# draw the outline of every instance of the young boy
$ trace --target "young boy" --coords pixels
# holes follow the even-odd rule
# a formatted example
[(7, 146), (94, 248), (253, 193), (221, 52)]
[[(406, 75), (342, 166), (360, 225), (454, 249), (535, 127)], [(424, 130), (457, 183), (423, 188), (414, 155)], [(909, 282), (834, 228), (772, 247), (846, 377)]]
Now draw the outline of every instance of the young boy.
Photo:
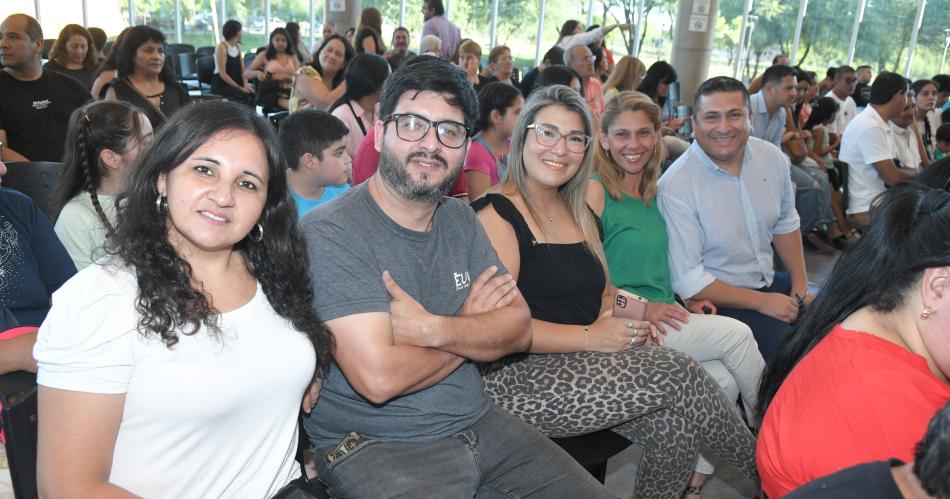
[(351, 159), (345, 151), (345, 139), (349, 131), (340, 120), (328, 113), (312, 109), (306, 109), (292, 113), (281, 121), (278, 135), (282, 150), (288, 162), (288, 184), (298, 212), (298, 220), (315, 207), (331, 200), (350, 188), (348, 184), (351, 172)]
[(945, 121), (937, 130), (935, 136), (936, 148), (934, 156), (935, 160), (941, 159), (950, 155), (950, 122)]

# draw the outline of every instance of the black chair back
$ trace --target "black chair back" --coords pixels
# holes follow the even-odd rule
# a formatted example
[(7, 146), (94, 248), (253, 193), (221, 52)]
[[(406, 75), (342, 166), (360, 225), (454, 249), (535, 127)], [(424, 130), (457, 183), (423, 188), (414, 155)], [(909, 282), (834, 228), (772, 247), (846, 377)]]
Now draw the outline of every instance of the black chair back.
[(193, 80), (197, 79), (196, 62), (197, 54), (193, 53), (179, 53), (177, 56), (178, 60), (179, 74), (179, 78), (183, 80)]
[(59, 210), (55, 196), (61, 170), (63, 169), (63, 163), (39, 161), (7, 163), (7, 174), (3, 176), (2, 186), (22, 192), (34, 200), (44, 212), (51, 223), (55, 223)]
[(195, 53), (195, 48), (192, 44), (176, 43), (167, 45), (167, 53), (173, 54), (186, 53)]
[(198, 57), (205, 56), (213, 56), (215, 52), (215, 47), (209, 46), (205, 46), (196, 48), (196, 54)]
[(257, 54), (250, 51), (249, 51), (244, 54), (244, 62), (245, 68), (251, 67), (250, 66), (256, 57)]
[(849, 203), (849, 164), (845, 162), (836, 160), (834, 164), (838, 172), (839, 179), (842, 186), (843, 199), (842, 200), (842, 210), (847, 210)]
[(606, 477), (607, 460), (630, 446), (631, 442), (618, 434), (608, 430), (603, 430), (592, 433), (575, 437), (559, 438), (550, 439), (565, 451), (592, 475), (603, 484)]
[(196, 64), (196, 70), (197, 78), (200, 84), (204, 84), (211, 85), (214, 72), (214, 56), (204, 56), (197, 59)]
[(3, 406), (0, 418), (6, 440), (5, 447), (15, 499), (33, 499), (38, 497), (36, 474), (37, 450), (37, 391), (36, 374), (23, 371), (17, 371), (0, 376), (0, 396)]

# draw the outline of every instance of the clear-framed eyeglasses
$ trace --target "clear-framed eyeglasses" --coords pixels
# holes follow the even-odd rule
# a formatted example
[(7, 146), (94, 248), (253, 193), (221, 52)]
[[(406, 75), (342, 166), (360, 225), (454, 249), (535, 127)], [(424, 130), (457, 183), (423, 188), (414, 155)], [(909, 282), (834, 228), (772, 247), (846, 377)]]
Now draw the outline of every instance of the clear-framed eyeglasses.
[(571, 152), (581, 154), (585, 152), (591, 141), (590, 136), (575, 132), (564, 135), (556, 128), (551, 126), (540, 124), (531, 124), (527, 126), (527, 129), (534, 129), (537, 140), (539, 144), (545, 147), (552, 147), (556, 145), (563, 136), (565, 139), (567, 149)]
[(426, 135), (431, 127), (435, 127), (438, 141), (445, 147), (456, 149), (462, 147), (469, 135), (469, 129), (463, 124), (452, 120), (433, 121), (421, 116), (411, 113), (393, 114), (383, 119), (384, 123), (395, 121), (397, 135), (400, 139), (411, 142), (421, 141)]

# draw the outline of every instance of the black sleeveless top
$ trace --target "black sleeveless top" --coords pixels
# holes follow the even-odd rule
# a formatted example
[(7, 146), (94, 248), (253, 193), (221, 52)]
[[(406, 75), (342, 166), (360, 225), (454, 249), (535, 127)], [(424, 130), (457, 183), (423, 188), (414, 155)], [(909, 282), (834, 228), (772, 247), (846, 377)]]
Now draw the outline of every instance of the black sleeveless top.
[(225, 73), (234, 81), (239, 83), (243, 81), (241, 67), (241, 61), (242, 55), (240, 51), (238, 51), (238, 55), (233, 57), (227, 54), (225, 69)]
[(520, 254), (520, 269), (517, 286), (528, 303), (533, 318), (553, 323), (571, 325), (587, 325), (596, 321), (600, 311), (602, 295), (606, 282), (604, 269), (596, 257), (583, 242), (564, 244), (538, 243), (523, 216), (509, 199), (499, 194), (487, 194), (470, 204), (475, 211), (479, 211), (490, 203), (498, 214), (513, 227), (518, 241)]

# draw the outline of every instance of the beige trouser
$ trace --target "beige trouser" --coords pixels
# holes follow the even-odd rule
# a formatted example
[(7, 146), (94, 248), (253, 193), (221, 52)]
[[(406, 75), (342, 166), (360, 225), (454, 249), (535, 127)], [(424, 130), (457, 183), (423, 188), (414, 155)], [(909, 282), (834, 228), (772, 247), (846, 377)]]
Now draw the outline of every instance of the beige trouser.
[[(690, 313), (688, 323), (682, 324), (679, 332), (666, 325), (667, 334), (663, 337), (665, 346), (687, 354), (694, 358), (721, 387), (730, 400), (734, 401), (740, 394), (750, 420), (757, 404), (757, 391), (765, 363), (750, 328), (740, 321), (727, 317), (715, 315), (703, 315)], [(703, 456), (708, 452), (701, 452), (695, 471), (706, 474), (712, 474), (715, 466)]]

